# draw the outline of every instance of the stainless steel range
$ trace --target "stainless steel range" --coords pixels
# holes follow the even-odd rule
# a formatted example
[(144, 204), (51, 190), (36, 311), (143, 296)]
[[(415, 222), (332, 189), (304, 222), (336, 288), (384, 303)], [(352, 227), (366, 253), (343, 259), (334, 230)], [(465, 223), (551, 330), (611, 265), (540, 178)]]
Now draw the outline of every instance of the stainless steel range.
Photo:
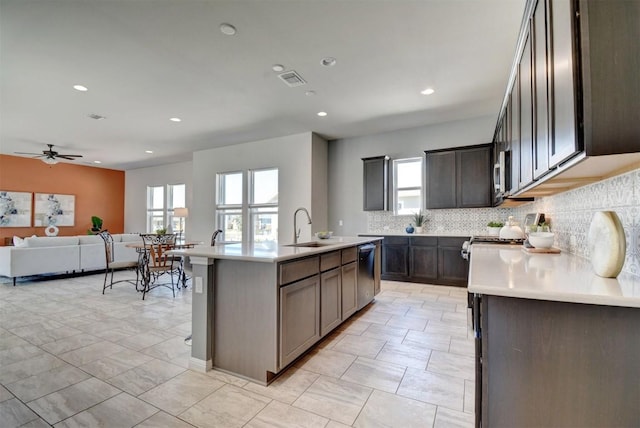
[(461, 250), (461, 254), (462, 258), (468, 261), (470, 256), (471, 246), (472, 244), (477, 243), (500, 244), (505, 245), (513, 245), (524, 244), (525, 238), (509, 239), (502, 239), (497, 236), (489, 235), (478, 235), (476, 236), (472, 236), (470, 240), (464, 242)]
[[(461, 251), (462, 258), (468, 261), (470, 256), (471, 245), (475, 243), (502, 244), (505, 245), (513, 245), (524, 244), (526, 238), (504, 239), (494, 235), (473, 235), (470, 240), (464, 242)], [(530, 213), (525, 216), (524, 227), (535, 225), (540, 225), (545, 222), (545, 215), (542, 213)]]

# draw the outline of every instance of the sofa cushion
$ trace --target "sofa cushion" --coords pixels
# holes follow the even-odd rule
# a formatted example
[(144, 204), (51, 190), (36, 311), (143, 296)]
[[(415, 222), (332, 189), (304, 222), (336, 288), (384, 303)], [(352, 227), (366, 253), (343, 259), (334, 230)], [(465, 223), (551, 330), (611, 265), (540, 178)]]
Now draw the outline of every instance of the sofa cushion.
[(80, 235), (78, 236), (80, 245), (87, 244), (103, 244), (104, 240), (98, 235)]
[(136, 234), (133, 233), (129, 234), (121, 234), (119, 235), (120, 239), (116, 241), (115, 234), (114, 237), (114, 241), (119, 242), (135, 242), (142, 241), (142, 239), (139, 234)]
[(26, 246), (31, 248), (38, 247), (67, 246), (74, 245), (79, 245), (79, 238), (76, 236), (71, 236), (69, 237), (35, 237), (25, 238)]
[(16, 247), (25, 247), (26, 245), (26, 243), (24, 239), (17, 236), (14, 236), (13, 239), (13, 245)]

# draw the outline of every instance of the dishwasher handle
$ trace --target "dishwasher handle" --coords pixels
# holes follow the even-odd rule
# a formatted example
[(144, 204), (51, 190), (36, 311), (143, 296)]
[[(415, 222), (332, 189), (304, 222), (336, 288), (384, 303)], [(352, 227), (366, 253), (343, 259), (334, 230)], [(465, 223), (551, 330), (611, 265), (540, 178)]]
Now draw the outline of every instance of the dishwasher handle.
[(358, 246), (358, 253), (360, 258), (370, 257), (369, 256), (369, 254), (375, 251), (376, 246), (373, 244), (363, 244), (365, 245)]

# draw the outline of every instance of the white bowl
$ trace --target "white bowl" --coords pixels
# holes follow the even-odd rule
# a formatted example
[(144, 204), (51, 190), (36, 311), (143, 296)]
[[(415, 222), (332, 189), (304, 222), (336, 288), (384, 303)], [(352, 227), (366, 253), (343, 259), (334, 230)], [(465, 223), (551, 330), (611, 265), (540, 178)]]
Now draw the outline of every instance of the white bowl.
[(328, 239), (332, 237), (333, 233), (332, 231), (321, 231), (323, 232), (318, 232), (316, 233), (316, 237), (319, 239)]
[(553, 246), (554, 240), (554, 233), (548, 232), (535, 232), (529, 234), (528, 240), (530, 244), (536, 248), (549, 248)]

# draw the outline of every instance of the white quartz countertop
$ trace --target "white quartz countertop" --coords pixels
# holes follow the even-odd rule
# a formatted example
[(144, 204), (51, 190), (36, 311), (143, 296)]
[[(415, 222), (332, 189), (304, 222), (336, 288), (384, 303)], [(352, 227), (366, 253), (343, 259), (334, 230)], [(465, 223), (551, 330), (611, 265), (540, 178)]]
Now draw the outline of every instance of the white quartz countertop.
[(383, 237), (388, 236), (393, 236), (416, 237), (462, 237), (469, 238), (474, 235), (478, 235), (473, 233), (451, 232), (446, 232), (438, 232), (414, 233), (410, 234), (405, 232), (386, 232), (378, 234), (372, 233), (362, 233), (358, 236), (379, 236)]
[(468, 288), (470, 292), (491, 295), (567, 302), (640, 308), (640, 278), (623, 273), (616, 278), (602, 278), (595, 274), (589, 260), (564, 252), (560, 254), (538, 254), (525, 253), (520, 245), (495, 245), (478, 243), (471, 246), (471, 255)]
[(212, 258), (261, 262), (278, 262), (340, 249), (382, 240), (382, 237), (334, 237), (329, 239), (314, 239), (311, 241), (304, 241), (315, 243), (319, 245), (314, 247), (279, 245), (275, 243), (247, 243), (225, 244), (217, 245), (213, 247), (205, 245), (197, 245), (193, 248), (178, 250), (172, 250), (169, 254)]

